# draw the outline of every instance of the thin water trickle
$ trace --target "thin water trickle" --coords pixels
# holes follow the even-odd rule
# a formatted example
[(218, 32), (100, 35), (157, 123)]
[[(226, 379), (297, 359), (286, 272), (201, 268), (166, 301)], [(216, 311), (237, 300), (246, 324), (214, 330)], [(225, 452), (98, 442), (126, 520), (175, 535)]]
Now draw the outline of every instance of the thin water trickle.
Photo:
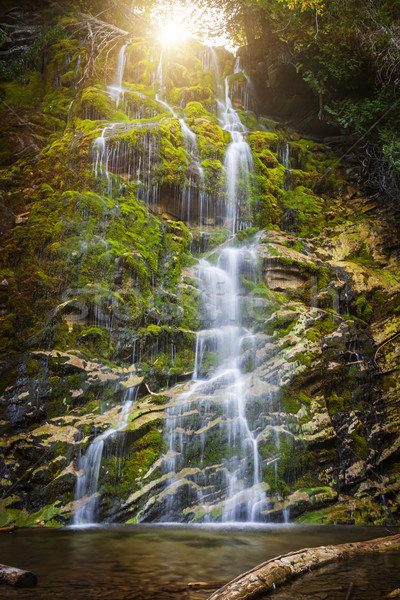
[(163, 96), (165, 92), (163, 84), (163, 50), (160, 57), (156, 73), (156, 77), (155, 86), (158, 91), (155, 96), (156, 101), (167, 109), (171, 113), (174, 118), (178, 120), (180, 125), (184, 146), (189, 156), (197, 174), (197, 183), (191, 175), (185, 184), (182, 192), (181, 207), (181, 219), (189, 225), (191, 217), (192, 188), (197, 187), (199, 211), (198, 220), (200, 227), (203, 223), (204, 205), (206, 201), (204, 190), (204, 172), (200, 161), (197, 137), (194, 131), (188, 126), (183, 117), (179, 117), (173, 107), (168, 104)]
[(128, 44), (126, 43), (121, 46), (118, 56), (117, 62), (115, 78), (114, 83), (108, 86), (108, 90), (111, 96), (116, 102), (117, 109), (123, 101), (124, 95), (124, 89), (122, 85), (126, 62), (126, 49)]

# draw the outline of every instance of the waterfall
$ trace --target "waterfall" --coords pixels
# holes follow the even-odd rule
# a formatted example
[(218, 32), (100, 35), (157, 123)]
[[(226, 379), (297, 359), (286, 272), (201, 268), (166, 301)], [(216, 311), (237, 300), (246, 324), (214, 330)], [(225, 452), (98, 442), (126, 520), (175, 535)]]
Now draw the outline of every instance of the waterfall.
[[(256, 346), (254, 333), (248, 328), (248, 298), (242, 285), (243, 273), (249, 274), (255, 283), (258, 279), (256, 245), (237, 245), (234, 234), (250, 225), (251, 174), (253, 165), (251, 151), (246, 139), (247, 130), (232, 102), (230, 81), (234, 74), (222, 80), (215, 51), (210, 49), (209, 62), (216, 78), (217, 119), (222, 129), (229, 133), (231, 140), (226, 150), (224, 164), (226, 176), (221, 195), (223, 201), (218, 213), (224, 226), (231, 231), (231, 242), (215, 253), (216, 262), (200, 258), (197, 270), (198, 287), (201, 295), (200, 328), (197, 334), (194, 372), (192, 380), (184, 392), (178, 390), (176, 399), (166, 410), (165, 436), (167, 451), (163, 459), (166, 485), (161, 520), (168, 521), (189, 517), (191, 506), (196, 505), (203, 512), (195, 518), (207, 521), (215, 520), (252, 522), (262, 520), (267, 501), (266, 494), (267, 485), (262, 482), (258, 442), (259, 424), (252, 413), (246, 391), (250, 385), (251, 373), (247, 373), (246, 361), (255, 359)], [(94, 142), (94, 172), (107, 178), (110, 191), (112, 179), (109, 173), (118, 174), (123, 168), (138, 185), (138, 197), (145, 201), (147, 209), (153, 210), (159, 189), (152, 179), (153, 154), (159, 151), (151, 135), (142, 139), (142, 150), (118, 147), (118, 139), (108, 137), (109, 125)], [(191, 160), (191, 165), (186, 174), (186, 182), (180, 192), (180, 217), (189, 224), (192, 219), (192, 192), (197, 188), (199, 207), (198, 223), (206, 224), (211, 203), (204, 193), (204, 177), (196, 135), (176, 109), (167, 102), (163, 68), (163, 55), (161, 51), (154, 82), (156, 103), (167, 110), (179, 122), (184, 147)], [(106, 439), (126, 424), (123, 410), (118, 426), (103, 433), (90, 445), (79, 466), (83, 474), (78, 478), (77, 499), (89, 499), (77, 512), (75, 524), (94, 521), (98, 500), (98, 480), (103, 447)], [(119, 90), (122, 83), (124, 51), (122, 47), (118, 64)], [(183, 498), (185, 486), (189, 486), (188, 497)]]
[[(227, 149), (224, 162), (226, 171), (225, 182), (225, 190), (227, 207), (225, 217), (227, 226), (234, 233), (251, 225), (249, 216), (250, 212), (250, 203), (251, 183), (250, 178), (253, 168), (253, 162), (251, 150), (245, 138), (247, 130), (240, 119), (238, 112), (233, 108), (230, 92), (230, 76), (226, 77), (222, 86), (217, 56), (214, 49), (210, 47), (210, 57), (212, 62), (217, 83), (217, 96), (218, 118), (222, 129), (229, 132), (232, 140)], [(234, 74), (237, 72), (239, 63), (237, 59)]]
[[(247, 410), (247, 394), (251, 375), (245, 372), (245, 356), (255, 355), (255, 336), (245, 325), (248, 312), (247, 299), (241, 284), (243, 272), (250, 273), (254, 280), (258, 280), (256, 246), (238, 246), (233, 243), (216, 252), (216, 264), (203, 259), (199, 260), (197, 271), (198, 288), (201, 294), (201, 328), (197, 335), (193, 378), (188, 389), (177, 396), (173, 404), (166, 411), (165, 437), (168, 450), (164, 458), (164, 470), (167, 480), (161, 520), (172, 521), (190, 517), (191, 507), (196, 507), (195, 520), (228, 522), (233, 521), (253, 522), (263, 520), (262, 510), (266, 508), (266, 484), (262, 483), (258, 442), (258, 426)], [(221, 82), (215, 50), (210, 49), (209, 65), (213, 67), (217, 85), (217, 116), (220, 126), (232, 136), (225, 155), (225, 208), (222, 212), (223, 223), (234, 233), (250, 224), (246, 214), (249, 210), (252, 163), (251, 150), (245, 139), (247, 132), (231, 102), (229, 76)], [(186, 124), (164, 100), (157, 96), (157, 101), (166, 107), (180, 123), (185, 147), (194, 157), (196, 150), (196, 138)], [(162, 82), (162, 63), (160, 58), (158, 73), (159, 90)], [(212, 451), (218, 440), (219, 448)], [(191, 208), (187, 208), (188, 221)]]
[(227, 207), (226, 216), (231, 229), (233, 233), (240, 229), (244, 228), (250, 224), (249, 222), (244, 222), (240, 220), (240, 212), (249, 208), (248, 204), (250, 193), (250, 174), (252, 170), (252, 156), (250, 147), (244, 138), (246, 129), (240, 120), (238, 113), (233, 108), (229, 93), (229, 76), (225, 80), (225, 109), (221, 114), (221, 125), (223, 129), (230, 132), (232, 140), (231, 144), (227, 148), (224, 165), (226, 169), (226, 185), (225, 189), (227, 198)]
[[(214, 520), (214, 515), (224, 522), (237, 521), (252, 522), (262, 520), (262, 512), (266, 501), (265, 486), (261, 481), (260, 462), (257, 433), (246, 414), (246, 388), (249, 383), (249, 375), (243, 372), (243, 359), (245, 350), (255, 351), (254, 334), (243, 326), (243, 321), (247, 310), (245, 297), (241, 289), (240, 280), (243, 271), (252, 271), (257, 278), (257, 254), (254, 247), (226, 247), (220, 251), (216, 266), (203, 259), (199, 261), (198, 270), (199, 286), (203, 301), (203, 322), (206, 327), (197, 333), (194, 373), (190, 389), (177, 398), (175, 405), (167, 410), (166, 438), (168, 449), (164, 468), (171, 476), (168, 482), (169, 494), (163, 520), (175, 520), (181, 509), (178, 491), (180, 486), (188, 477), (196, 494), (195, 502), (202, 507), (204, 521)], [(225, 451), (225, 457), (220, 457), (221, 463), (217, 470), (207, 464), (207, 450), (218, 436)], [(187, 473), (194, 452), (199, 452), (201, 465), (197, 472)], [(211, 353), (214, 357), (215, 368), (209, 373), (209, 361)], [(215, 413), (221, 414), (216, 420)]]
[(124, 89), (122, 85), (123, 77), (125, 69), (126, 61), (126, 49), (128, 44), (124, 43), (120, 49), (117, 60), (116, 72), (113, 84), (108, 86), (108, 89), (112, 97), (116, 102), (117, 109), (118, 108), (124, 95)]
[(106, 440), (124, 428), (128, 423), (131, 408), (137, 397), (137, 385), (126, 390), (124, 404), (122, 409), (118, 416), (117, 424), (113, 427), (111, 427), (94, 439), (88, 447), (85, 454), (80, 458), (78, 466), (78, 473), (75, 492), (75, 500), (77, 507), (74, 513), (73, 521), (73, 525), (77, 527), (82, 526), (88, 526), (96, 523), (99, 502), (100, 498), (99, 487), (99, 480), (100, 470), (104, 447)]

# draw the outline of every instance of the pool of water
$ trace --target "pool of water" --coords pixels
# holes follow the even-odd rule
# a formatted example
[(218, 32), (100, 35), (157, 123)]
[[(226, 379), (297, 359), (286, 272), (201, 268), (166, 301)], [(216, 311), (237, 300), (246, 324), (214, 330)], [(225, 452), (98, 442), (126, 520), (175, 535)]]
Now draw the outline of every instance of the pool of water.
[[(6, 586), (0, 587), (0, 597), (27, 600), (48, 600), (52, 599), (79, 600), (111, 599), (116, 600), (165, 600), (173, 598), (202, 600), (210, 595), (212, 590), (195, 591), (186, 589), (186, 583), (196, 581), (218, 581), (229, 580), (260, 563), (276, 556), (307, 547), (371, 539), (399, 532), (399, 528), (338, 526), (334, 527), (273, 526), (255, 527), (215, 527), (141, 525), (86, 529), (26, 529), (0, 535), (0, 562), (35, 572), (38, 577), (38, 586), (32, 590), (16, 589)], [(341, 596), (321, 595), (321, 583), (316, 584), (319, 595), (302, 596), (316, 599), (345, 598), (349, 579), (342, 579), (333, 566), (325, 568), (327, 581), (333, 580)], [(388, 585), (390, 591), (400, 586), (400, 568), (399, 554), (383, 558), (388, 569), (393, 576)], [(376, 569), (366, 566), (358, 576), (350, 566), (354, 579), (367, 581), (369, 572), (376, 580)], [(300, 592), (295, 590), (287, 598), (300, 598)], [(369, 597), (374, 600), (380, 597), (379, 593)], [(350, 600), (357, 600), (353, 594)], [(374, 561), (381, 557), (373, 556)]]

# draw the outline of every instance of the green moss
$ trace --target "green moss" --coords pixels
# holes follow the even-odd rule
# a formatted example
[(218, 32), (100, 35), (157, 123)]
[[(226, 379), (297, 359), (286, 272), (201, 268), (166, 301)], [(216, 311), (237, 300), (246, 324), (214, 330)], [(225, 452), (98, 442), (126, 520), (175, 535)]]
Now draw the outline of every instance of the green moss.
[(245, 111), (239, 111), (239, 115), (242, 122), (248, 130), (258, 130), (259, 128), (258, 118), (254, 112), (247, 110)]
[(306, 337), (309, 340), (314, 342), (319, 341), (323, 337), (327, 336), (334, 332), (337, 329), (338, 325), (334, 318), (334, 315), (329, 315), (324, 313), (320, 319), (315, 320), (313, 328), (307, 330)]
[(294, 191), (287, 191), (283, 197), (283, 205), (291, 209), (318, 215), (324, 207), (324, 201), (312, 194), (311, 190), (308, 190), (302, 186), (298, 186)]
[(225, 170), (220, 160), (212, 159), (206, 159), (201, 163), (204, 173), (204, 183), (206, 191), (211, 195), (219, 195), (222, 186)]
[(296, 392), (289, 387), (291, 386), (283, 386), (280, 391), (279, 401), (282, 409), (284, 412), (289, 413), (295, 414), (299, 411), (300, 407), (300, 403)]
[(337, 414), (344, 411), (346, 407), (345, 402), (343, 398), (338, 396), (336, 392), (332, 393), (327, 399), (326, 397), (327, 407), (330, 414)]
[(266, 149), (273, 150), (277, 148), (278, 136), (276, 133), (268, 132), (259, 132), (250, 133), (247, 138), (247, 141), (254, 152), (260, 153), (266, 150)]
[(77, 345), (81, 350), (84, 348), (89, 350), (90, 354), (96, 354), (102, 357), (112, 356), (111, 336), (109, 330), (101, 329), (97, 327), (86, 327), (81, 331), (77, 340)]
[(237, 232), (236, 236), (239, 241), (242, 241), (246, 239), (250, 239), (254, 237), (254, 236), (258, 231), (258, 227), (247, 227), (247, 228)]
[(178, 90), (178, 95), (176, 104), (185, 106), (185, 113), (188, 118), (194, 118), (208, 115), (208, 112), (205, 107), (206, 106), (211, 108), (214, 97), (213, 93), (210, 87), (194, 86), (193, 87), (185, 88)]
[(276, 198), (270, 193), (261, 193), (256, 194), (256, 201), (254, 204), (254, 220), (259, 228), (268, 228), (277, 224), (280, 219), (280, 210), (277, 204)]
[(356, 313), (359, 318), (366, 322), (370, 322), (373, 314), (373, 309), (371, 305), (368, 301), (365, 295), (359, 295), (356, 300)]
[(143, 479), (146, 474), (156, 459), (166, 450), (165, 443), (162, 433), (159, 429), (162, 423), (158, 418), (148, 426), (139, 431), (135, 442), (127, 447), (122, 456), (112, 456), (103, 463), (102, 471), (103, 483), (101, 483), (101, 488), (102, 492), (105, 496), (105, 504), (112, 502), (118, 494), (123, 499), (130, 493), (140, 489), (144, 484)]
[(80, 105), (80, 113), (84, 118), (88, 118), (92, 120), (104, 119), (109, 121), (112, 120), (115, 109), (112, 101), (104, 92), (100, 86), (87, 87), (82, 94)]
[(332, 278), (330, 271), (327, 267), (320, 267), (320, 268), (318, 272), (318, 290), (322, 290), (326, 289)]
[(282, 314), (276, 313), (267, 321), (265, 328), (265, 333), (269, 334), (273, 334), (275, 331), (279, 331), (280, 337), (285, 336), (289, 332), (289, 328), (293, 327), (298, 316), (294, 313), (286, 313)]
[(353, 451), (357, 456), (359, 458), (363, 460), (367, 459), (368, 451), (368, 446), (367, 441), (365, 437), (356, 432), (352, 432), (350, 436), (353, 442), (353, 446), (352, 447)]
[(4, 102), (9, 105), (20, 106), (26, 105), (35, 106), (41, 101), (45, 93), (44, 80), (39, 72), (32, 72), (29, 76), (28, 80), (23, 83), (16, 81), (9, 82), (0, 84), (5, 94)]

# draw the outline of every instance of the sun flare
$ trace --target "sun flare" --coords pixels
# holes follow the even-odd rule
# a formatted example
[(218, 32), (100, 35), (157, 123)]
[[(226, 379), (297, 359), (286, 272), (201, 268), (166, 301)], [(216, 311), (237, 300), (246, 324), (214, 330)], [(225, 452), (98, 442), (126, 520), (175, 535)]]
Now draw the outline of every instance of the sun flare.
[(188, 31), (183, 23), (175, 22), (169, 22), (160, 27), (160, 31), (158, 37), (161, 42), (166, 45), (175, 45), (179, 44), (183, 42), (187, 39), (188, 35)]

